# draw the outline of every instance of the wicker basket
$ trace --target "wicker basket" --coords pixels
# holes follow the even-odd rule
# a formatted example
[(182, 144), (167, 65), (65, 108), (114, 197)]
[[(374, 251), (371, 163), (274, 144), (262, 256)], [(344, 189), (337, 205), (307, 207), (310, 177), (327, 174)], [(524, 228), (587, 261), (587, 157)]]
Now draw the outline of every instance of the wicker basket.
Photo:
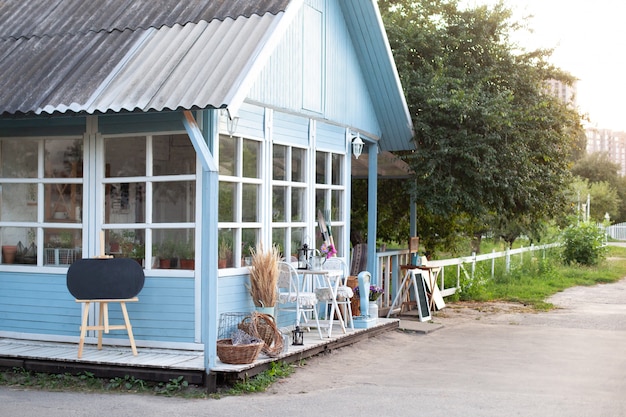
[(255, 361), (264, 346), (264, 342), (259, 342), (250, 344), (232, 345), (232, 339), (221, 339), (217, 341), (217, 354), (221, 362), (229, 364), (249, 364)]
[(249, 316), (244, 318), (238, 326), (239, 329), (255, 337), (264, 341), (264, 346), (262, 350), (264, 353), (271, 357), (275, 357), (281, 354), (284, 346), (282, 336), (275, 323), (275, 320), (273, 316), (256, 312), (254, 312)]
[(249, 316), (243, 319), (238, 328), (253, 336), (259, 337), (261, 339), (270, 347), (274, 339), (274, 320), (272, 316), (264, 315), (263, 316), (254, 314), (254, 316)]

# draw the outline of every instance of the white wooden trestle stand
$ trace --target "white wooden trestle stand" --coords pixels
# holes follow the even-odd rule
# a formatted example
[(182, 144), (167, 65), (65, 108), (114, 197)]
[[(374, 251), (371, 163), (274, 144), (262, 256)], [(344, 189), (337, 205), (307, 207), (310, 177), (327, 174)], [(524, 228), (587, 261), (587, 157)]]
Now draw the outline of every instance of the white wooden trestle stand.
[[(102, 299), (84, 300), (76, 299), (76, 303), (84, 303), (82, 321), (80, 328), (80, 337), (78, 353), (78, 358), (82, 358), (83, 346), (87, 330), (94, 330), (98, 331), (98, 350), (102, 350), (102, 332), (107, 333), (111, 330), (126, 330), (128, 334), (133, 355), (137, 356), (137, 352), (134, 338), (126, 306), (126, 302), (137, 302), (139, 297), (135, 297), (127, 299)], [(108, 304), (116, 302), (120, 304), (124, 320), (124, 325), (109, 325)], [(94, 326), (88, 326), (88, 321), (90, 306), (93, 303), (99, 303), (99, 324)]]

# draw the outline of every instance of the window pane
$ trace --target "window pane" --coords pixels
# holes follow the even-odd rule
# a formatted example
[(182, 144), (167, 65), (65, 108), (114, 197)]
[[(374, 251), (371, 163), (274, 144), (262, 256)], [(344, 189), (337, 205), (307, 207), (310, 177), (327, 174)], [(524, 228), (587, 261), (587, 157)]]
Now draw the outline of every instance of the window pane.
[(234, 183), (220, 182), (219, 185), (219, 204), (218, 221), (223, 222), (234, 222), (235, 220), (234, 215), (235, 217), (234, 207), (235, 201), (235, 194), (236, 188)]
[(142, 176), (146, 175), (146, 137), (125, 137), (123, 138), (107, 138), (104, 140), (105, 152), (105, 176), (110, 178), (115, 177)]
[(195, 218), (195, 183), (192, 181), (176, 181), (172, 182), (153, 183), (153, 221), (158, 223), (171, 222), (194, 222)]
[(234, 230), (230, 229), (218, 229), (218, 268), (225, 268), (233, 266), (233, 250), (234, 234)]
[(296, 182), (305, 182), (305, 150), (298, 148), (292, 148), (292, 167), (291, 165), (292, 176), (291, 181)]
[(278, 245), (281, 254), (284, 254), (285, 249), (286, 235), (287, 232), (285, 228), (274, 228), (272, 231), (272, 243)]
[(37, 184), (22, 184), (6, 183), (0, 185), (0, 219), (3, 221), (37, 221), (37, 206), (36, 197)]
[(295, 259), (293, 260), (297, 261), (297, 254), (298, 250), (302, 247), (305, 242), (306, 237), (305, 236), (305, 228), (292, 228), (291, 233), (291, 249), (290, 247), (291, 254)]
[(50, 229), (44, 229), (44, 265), (53, 266), (59, 265), (64, 266), (71, 264), (76, 260), (82, 258), (82, 240), (81, 231), (77, 229)]
[(118, 257), (131, 258), (141, 260), (145, 259), (145, 231), (140, 229), (116, 229), (105, 231), (105, 247), (106, 253)]
[(3, 138), (0, 142), (1, 165), (0, 166), (0, 177), (9, 178), (37, 178), (38, 146), (38, 141), (34, 140), (15, 139), (11, 140)]
[(242, 184), (242, 222), (258, 222), (258, 198), (259, 200), (258, 192), (259, 186), (255, 184)]
[(343, 192), (342, 190), (333, 190), (331, 194), (332, 194), (331, 201), (331, 220), (336, 220), (343, 221), (343, 206), (342, 202)]
[(145, 183), (114, 183), (105, 185), (106, 192), (105, 207), (105, 223), (141, 223), (145, 222)]
[(232, 137), (221, 135), (219, 139), (219, 174), (221, 175), (236, 176), (236, 164), (237, 160), (236, 147), (236, 139)]
[(44, 188), (45, 200), (45, 220), (51, 222), (59, 221), (80, 223), (82, 216), (81, 208), (83, 184), (61, 184), (46, 184)]
[(327, 184), (326, 177), (326, 153), (322, 152), (316, 152), (316, 183), (321, 184)]
[(181, 265), (179, 261), (183, 256), (190, 256), (189, 251), (192, 251), (194, 246), (194, 233), (193, 229), (153, 229), (153, 235), (152, 254), (155, 259), (153, 263), (153, 268), (168, 269), (180, 269)]
[(258, 229), (242, 229), (242, 254), (243, 258), (251, 256), (251, 249), (255, 249), (259, 240), (259, 236), (260, 230)]
[(316, 192), (315, 213), (319, 212), (320, 210), (323, 214), (326, 206), (325, 202), (326, 190), (321, 189), (317, 189)]
[(243, 177), (254, 178), (260, 178), (259, 169), (260, 142), (251, 140), (243, 139)]
[(183, 134), (177, 135), (153, 136), (153, 175), (174, 175), (195, 174), (196, 157), (195, 151), (188, 136)]
[(287, 147), (280, 145), (273, 145), (273, 180), (286, 180), (286, 157)]
[(54, 139), (44, 141), (44, 146), (45, 158), (44, 162), (45, 166), (45, 176), (48, 178), (82, 178), (83, 166), (83, 151), (82, 146), (83, 140), (75, 139), (62, 140)]
[(332, 185), (342, 185), (342, 179), (343, 171), (342, 167), (343, 161), (343, 156), (338, 154), (332, 154)]
[(287, 198), (286, 194), (287, 192), (287, 188), (282, 186), (273, 186), (273, 202), (272, 221), (277, 222), (282, 222), (286, 221), (286, 204)]
[(291, 221), (299, 222), (304, 220), (306, 189), (302, 188), (296, 188), (292, 188), (291, 205)]
[(3, 247), (8, 246), (13, 247), (7, 249), (2, 252), (2, 264), (36, 264), (37, 259), (36, 232), (36, 228), (16, 227), (2, 227), (0, 230), (0, 240)]

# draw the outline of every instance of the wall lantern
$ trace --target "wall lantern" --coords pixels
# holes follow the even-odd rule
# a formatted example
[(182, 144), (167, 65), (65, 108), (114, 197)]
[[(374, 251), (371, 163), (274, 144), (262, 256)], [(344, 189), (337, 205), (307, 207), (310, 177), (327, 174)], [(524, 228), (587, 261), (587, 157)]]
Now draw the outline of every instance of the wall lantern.
[(296, 326), (294, 330), (292, 332), (292, 338), (293, 340), (292, 345), (303, 345), (303, 339), (304, 333), (300, 328), (299, 326)]
[(353, 139), (352, 144), (352, 152), (356, 160), (362, 154), (364, 143), (360, 137), (360, 135), (357, 131), (356, 137)]

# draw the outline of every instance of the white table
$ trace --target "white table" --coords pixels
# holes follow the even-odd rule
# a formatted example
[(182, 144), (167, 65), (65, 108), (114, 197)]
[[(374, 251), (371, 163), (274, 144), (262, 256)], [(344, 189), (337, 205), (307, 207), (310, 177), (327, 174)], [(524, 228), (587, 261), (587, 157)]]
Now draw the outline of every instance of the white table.
[(297, 271), (303, 278), (303, 285), (308, 285), (310, 289), (314, 291), (323, 288), (331, 293), (321, 301), (331, 301), (331, 310), (325, 322), (328, 328), (328, 337), (331, 338), (335, 314), (336, 314), (343, 333), (345, 334), (346, 332), (345, 322), (337, 302), (337, 293), (339, 285), (343, 277), (343, 271), (338, 269), (336, 270), (324, 270), (298, 269)]

